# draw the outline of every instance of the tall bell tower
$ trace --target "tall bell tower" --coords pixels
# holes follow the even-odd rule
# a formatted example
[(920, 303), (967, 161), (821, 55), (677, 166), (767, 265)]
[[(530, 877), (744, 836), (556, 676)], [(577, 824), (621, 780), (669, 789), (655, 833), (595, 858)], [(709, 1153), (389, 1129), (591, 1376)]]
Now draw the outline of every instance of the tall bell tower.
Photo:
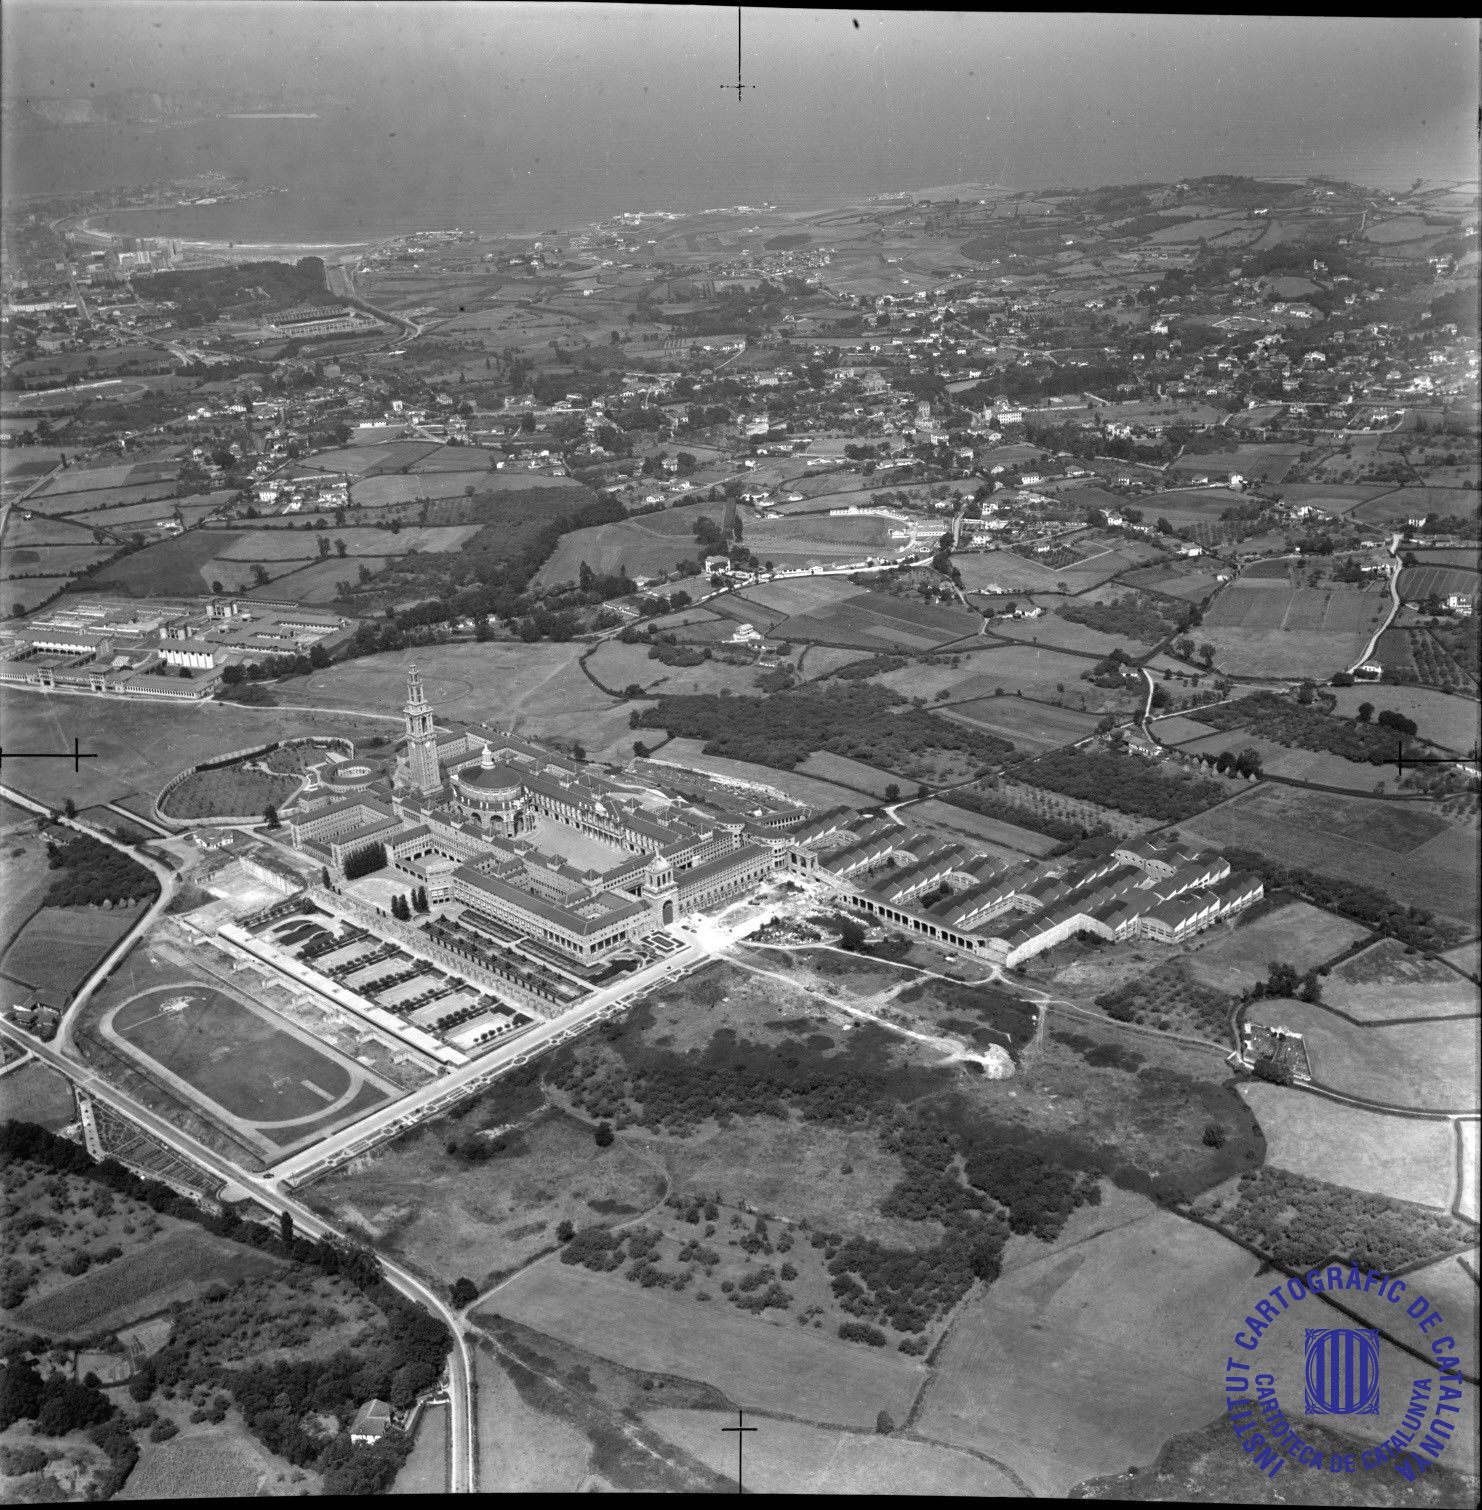
[(407, 700), (404, 706), (406, 722), (406, 754), (408, 771), (413, 786), (425, 795), (437, 790), (441, 782), (436, 746), (437, 742), (432, 709), (426, 700), (419, 672), (413, 664), (407, 671)]

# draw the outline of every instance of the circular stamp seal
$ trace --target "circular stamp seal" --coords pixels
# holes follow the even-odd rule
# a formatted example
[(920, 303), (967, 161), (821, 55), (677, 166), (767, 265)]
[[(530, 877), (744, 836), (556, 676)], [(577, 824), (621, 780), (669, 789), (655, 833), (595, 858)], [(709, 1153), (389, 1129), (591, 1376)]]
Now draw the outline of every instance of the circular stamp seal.
[[(1224, 1377), (1228, 1422), (1255, 1470), (1274, 1480), (1286, 1468), (1303, 1468), (1340, 1474), (1393, 1473), (1410, 1484), (1442, 1457), (1459, 1424), (1464, 1394), (1457, 1340), (1432, 1302), (1400, 1278), (1337, 1263), (1284, 1279), (1259, 1301), (1234, 1331)], [(1351, 1417), (1367, 1438), (1383, 1432), (1380, 1443), (1354, 1452), (1326, 1450), (1305, 1439), (1295, 1420)], [(1333, 1325), (1348, 1318), (1355, 1291), (1378, 1313), (1386, 1336), (1399, 1346), (1383, 1352), (1379, 1325)]]

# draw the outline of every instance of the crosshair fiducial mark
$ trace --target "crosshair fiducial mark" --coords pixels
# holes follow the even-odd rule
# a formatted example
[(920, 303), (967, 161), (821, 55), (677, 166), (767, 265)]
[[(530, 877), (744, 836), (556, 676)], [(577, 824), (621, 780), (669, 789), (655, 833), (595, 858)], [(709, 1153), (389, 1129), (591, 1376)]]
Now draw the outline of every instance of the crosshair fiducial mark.
[(80, 748), (80, 740), (74, 737), (74, 751), (47, 751), (43, 752), (29, 751), (7, 751), (0, 747), (0, 770), (5, 759), (21, 759), (56, 758), (73, 760), (75, 772), (80, 772), (80, 760), (98, 758), (98, 752), (83, 752)]
[(759, 1430), (744, 1424), (744, 1410), (738, 1408), (738, 1421), (736, 1425), (720, 1428), (724, 1432), (732, 1432), (737, 1433), (737, 1448), (738, 1456), (737, 1471), (738, 1493), (744, 1492), (743, 1483), (744, 1435)]
[(742, 84), (742, 26), (741, 7), (737, 7), (737, 75), (735, 85), (729, 84), (719, 86), (723, 89), (736, 91), (739, 104), (744, 89), (755, 89), (755, 84)]

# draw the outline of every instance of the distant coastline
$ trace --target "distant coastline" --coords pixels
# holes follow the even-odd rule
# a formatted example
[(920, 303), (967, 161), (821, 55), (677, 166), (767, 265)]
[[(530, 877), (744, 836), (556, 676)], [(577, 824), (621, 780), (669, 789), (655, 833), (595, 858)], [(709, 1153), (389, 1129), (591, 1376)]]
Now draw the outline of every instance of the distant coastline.
[(322, 117), (316, 112), (225, 112), (222, 118), (236, 120), (318, 120)]

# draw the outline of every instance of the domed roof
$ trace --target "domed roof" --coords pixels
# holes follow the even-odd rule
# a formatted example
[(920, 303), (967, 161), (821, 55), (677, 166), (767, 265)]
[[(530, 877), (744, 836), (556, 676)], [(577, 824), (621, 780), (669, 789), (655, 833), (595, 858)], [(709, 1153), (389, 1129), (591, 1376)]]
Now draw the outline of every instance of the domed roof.
[(516, 789), (521, 785), (523, 775), (520, 771), (504, 762), (494, 763), (490, 747), (486, 745), (483, 750), (479, 765), (475, 767), (467, 767), (457, 773), (460, 785), (481, 792), (510, 791)]

